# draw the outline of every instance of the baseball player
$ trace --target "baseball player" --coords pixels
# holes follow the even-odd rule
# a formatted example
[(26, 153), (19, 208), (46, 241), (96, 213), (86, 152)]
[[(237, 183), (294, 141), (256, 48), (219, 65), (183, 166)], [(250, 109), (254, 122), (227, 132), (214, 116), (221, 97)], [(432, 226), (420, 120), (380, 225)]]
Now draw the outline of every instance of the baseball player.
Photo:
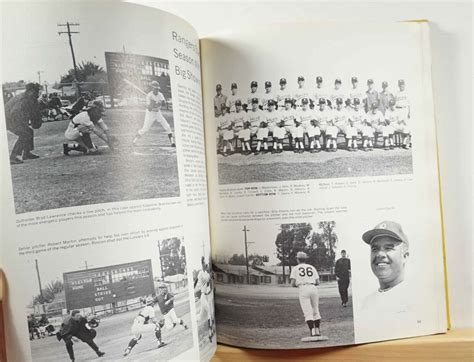
[(309, 147), (311, 153), (320, 152), (321, 148), (320, 139), (321, 133), (317, 120), (313, 118), (310, 122), (310, 125), (306, 128), (306, 132), (308, 136), (310, 145)]
[(323, 143), (326, 144), (326, 131), (329, 123), (333, 118), (333, 111), (328, 107), (327, 106), (326, 100), (324, 98), (320, 98), (319, 101), (319, 107), (317, 111), (316, 109), (315, 115), (318, 125), (323, 136)]
[(237, 142), (239, 138), (239, 133), (244, 127), (244, 122), (245, 124), (247, 114), (243, 111), (242, 104), (241, 100), (239, 98), (235, 103), (235, 112), (231, 113), (231, 120), (233, 125), (234, 139), (234, 149), (238, 148), (237, 147)]
[[(214, 105), (215, 117), (221, 116), (222, 104), (227, 104), (227, 98), (228, 97), (223, 94), (222, 93), (222, 85), (217, 83), (216, 88), (216, 95), (214, 98)], [(153, 86), (153, 81), (152, 83), (152, 88)]]
[(299, 291), (299, 297), (300, 305), (310, 332), (310, 337), (320, 336), (320, 326), (321, 316), (319, 310), (319, 295), (317, 286), (320, 284), (318, 272), (314, 266), (306, 263), (308, 257), (306, 253), (302, 252), (298, 252), (296, 257), (298, 265), (293, 268), (290, 275), (290, 279), (292, 287), (297, 287)]
[(292, 94), (291, 93), (287, 88), (287, 82), (285, 78), (281, 78), (279, 82), (280, 87), (276, 93), (276, 97), (277, 107), (275, 107), (279, 110), (283, 109), (285, 106), (285, 101), (286, 99), (290, 99), (292, 98)]
[(366, 112), (362, 109), (361, 104), (361, 102), (359, 98), (354, 98), (352, 101), (352, 110), (349, 114), (350, 120), (351, 118), (354, 122), (354, 126), (357, 128), (358, 132), (361, 132), (366, 118)]
[(174, 306), (174, 295), (168, 291), (167, 284), (162, 283), (158, 286), (159, 290), (159, 294), (154, 298), (159, 307), (161, 314), (164, 319), (164, 325), (167, 329), (171, 329), (176, 327), (177, 325), (181, 325), (187, 331), (188, 327), (183, 320), (178, 318), (175, 311)]
[[(275, 136), (274, 132), (277, 127), (280, 120), (279, 115), (280, 112), (276, 110), (276, 104), (275, 100), (271, 99), (268, 102), (268, 112), (266, 112), (264, 116), (268, 127), (268, 132), (269, 130), (268, 136), (272, 136), (272, 153), (276, 153), (277, 149), (276, 147), (277, 145), (276, 139), (279, 139)], [(278, 135), (278, 130), (277, 133)]]
[(346, 129), (348, 125), (349, 116), (350, 116), (349, 112), (343, 107), (344, 103), (344, 101), (342, 97), (335, 98), (336, 108), (333, 112), (333, 116), (334, 124), (338, 129), (338, 133), (346, 133)]
[(80, 152), (86, 154), (91, 154), (98, 153), (98, 148), (92, 143), (91, 134), (94, 134), (105, 142), (111, 147), (112, 143), (112, 139), (108, 127), (102, 118), (104, 111), (104, 107), (101, 101), (95, 100), (90, 103), (82, 112), (77, 115), (69, 122), (68, 127), (65, 132), (66, 139), (70, 141), (74, 141), (74, 143), (63, 143), (63, 152), (66, 157), (72, 151)]
[(302, 99), (305, 98), (309, 100), (310, 99), (308, 90), (306, 89), (305, 84), (305, 78), (302, 76), (298, 76), (297, 81), (298, 85), (293, 97), (293, 99), (294, 105), (296, 109), (300, 109), (302, 106)]
[(358, 131), (357, 129), (354, 125), (354, 120), (350, 119), (349, 118), (348, 123), (349, 123), (345, 130), (345, 134), (347, 142), (347, 147), (349, 151), (357, 151), (358, 149), (357, 139)]
[(389, 104), (389, 108), (385, 111), (385, 118), (390, 121), (390, 124), (394, 127), (395, 131), (395, 135), (398, 139), (402, 136), (402, 141), (396, 141), (397, 144), (402, 146), (405, 149), (409, 149), (410, 145), (410, 141), (411, 133), (406, 120), (401, 117), (401, 113), (395, 107), (395, 100), (391, 100)]
[(250, 122), (246, 121), (244, 121), (243, 127), (244, 128), (239, 131), (238, 136), (239, 141), (241, 142), (241, 146), (242, 150), (241, 149), (242, 154), (248, 155), (252, 152), (250, 144), (251, 136), (250, 126)]
[(384, 124), (381, 128), (384, 144), (384, 149), (386, 150), (390, 150), (394, 149), (394, 128), (391, 124), (389, 119), (386, 119)]
[(334, 83), (334, 88), (331, 92), (331, 103), (332, 107), (337, 106), (336, 100), (340, 97), (343, 101), (343, 105), (344, 103), (344, 102), (347, 97), (343, 89), (342, 88), (342, 83), (341, 79), (337, 78)]
[(163, 116), (161, 112), (161, 108), (164, 102), (166, 101), (164, 95), (160, 91), (160, 84), (156, 81), (152, 81), (151, 85), (152, 89), (146, 96), (146, 104), (145, 117), (143, 126), (137, 133), (133, 141), (134, 146), (140, 138), (147, 132), (148, 132), (155, 121), (159, 123), (163, 128), (168, 135), (171, 147), (175, 147), (175, 143), (173, 134), (170, 126), (167, 121)]
[(318, 105), (320, 104), (322, 98), (324, 100), (326, 105), (330, 107), (331, 107), (330, 95), (326, 88), (323, 84), (323, 79), (321, 76), (317, 76), (316, 79), (316, 89), (314, 97), (314, 100), (317, 106)]
[(257, 132), (261, 124), (261, 123), (264, 119), (264, 112), (259, 109), (259, 99), (257, 98), (252, 98), (250, 101), (251, 105), (251, 109), (247, 114), (247, 119), (250, 124), (250, 132), (251, 140), (257, 136)]
[(257, 104), (259, 108), (261, 104), (261, 100), (257, 91), (258, 89), (258, 82), (256, 81), (252, 81), (250, 84), (250, 88), (251, 90), (249, 95), (247, 99), (247, 102), (245, 106), (246, 111), (248, 111), (251, 109), (252, 105), (252, 101), (255, 99), (257, 99)]
[(351, 271), (351, 263), (350, 259), (346, 257), (346, 250), (341, 250), (341, 258), (336, 261), (335, 266), (335, 273), (338, 284), (339, 293), (341, 298), (341, 303), (343, 307), (347, 307), (348, 299), (349, 301), (348, 292), (348, 288), (350, 283)]
[(238, 95), (238, 88), (236, 83), (232, 83), (231, 86), (231, 94), (227, 97), (226, 106), (228, 112), (232, 113), (236, 111), (235, 107), (235, 103), (236, 101), (241, 99), (240, 95)]
[[(334, 123), (333, 119), (332, 119), (328, 121), (328, 125), (326, 129), (326, 151), (330, 151), (335, 152), (337, 151), (337, 139), (339, 131), (338, 127), (334, 125)], [(331, 146), (332, 144), (332, 148), (331, 150)]]
[(365, 120), (361, 130), (362, 136), (362, 147), (364, 151), (372, 151), (373, 149), (374, 135), (374, 130), (369, 120)]
[(351, 102), (351, 105), (354, 106), (354, 100), (357, 99), (364, 104), (366, 96), (365, 93), (359, 86), (358, 78), (355, 76), (351, 77), (351, 82), (352, 86), (349, 92), (349, 98)]
[(311, 124), (311, 120), (314, 119), (314, 113), (310, 108), (310, 100), (307, 98), (302, 98), (301, 101), (301, 107), (299, 111), (297, 113), (297, 118), (299, 118), (302, 125), (303, 131), (303, 136), (301, 137), (304, 145), (304, 135), (307, 135), (309, 140), (310, 139), (314, 137), (314, 130)]
[(365, 106), (367, 114), (370, 111), (373, 104), (379, 105), (379, 96), (378, 92), (374, 89), (374, 83), (373, 79), (368, 79), (367, 82), (368, 90), (366, 91), (365, 100)]
[(275, 153), (281, 153), (283, 150), (283, 143), (285, 136), (286, 133), (285, 128), (285, 124), (284, 120), (282, 120), (278, 123), (277, 123), (273, 129), (273, 148), (272, 152)]
[(371, 106), (371, 111), (366, 114), (366, 118), (367, 120), (371, 125), (375, 132), (375, 140), (374, 144), (376, 147), (377, 143), (377, 135), (381, 133), (382, 133), (382, 128), (385, 124), (385, 118), (381, 111), (378, 108), (378, 103), (373, 103)]
[(194, 289), (195, 289), (195, 293), (199, 290), (201, 294), (201, 307), (200, 316), (206, 315), (207, 319), (209, 331), (208, 337), (211, 343), (214, 335), (214, 320), (212, 314), (211, 294), (213, 291), (212, 289), (211, 276), (208, 270), (208, 267), (203, 256), (201, 260), (202, 269), (198, 272), (197, 278)]
[(304, 133), (304, 128), (300, 117), (296, 117), (294, 120), (295, 125), (293, 129), (293, 133), (295, 144), (294, 152), (297, 153), (303, 153), (304, 151), (304, 145), (303, 141)]
[(382, 90), (379, 94), (379, 108), (381, 112), (385, 115), (386, 110), (389, 108), (389, 103), (396, 100), (395, 99), (394, 95), (388, 90), (388, 82), (383, 80), (382, 85)]
[(285, 98), (285, 106), (283, 110), (281, 112), (281, 118), (284, 122), (285, 126), (285, 135), (288, 136), (289, 148), (293, 150), (293, 135), (295, 124), (295, 120), (297, 116), (295, 111), (292, 107), (293, 102), (291, 98), (287, 98), (286, 100)]
[(268, 146), (267, 141), (269, 133), (268, 124), (265, 118), (263, 118), (257, 131), (256, 138), (257, 136), (257, 145), (256, 149), (254, 153), (259, 155), (262, 144), (265, 152), (268, 152)]
[(410, 119), (410, 105), (408, 97), (405, 88), (405, 82), (402, 78), (398, 81), (399, 91), (396, 93), (395, 98), (395, 107), (400, 114), (400, 119), (405, 120), (403, 121), (408, 122), (408, 119)]
[(163, 322), (157, 320), (155, 316), (154, 301), (153, 297), (147, 297), (143, 302), (145, 306), (141, 309), (139, 313), (135, 319), (131, 328), (131, 332), (133, 336), (129, 342), (125, 350), (123, 355), (127, 356), (142, 337), (142, 333), (154, 332), (156, 338), (158, 343), (157, 348), (162, 348), (165, 344), (162, 340), (161, 335), (161, 329), (163, 326)]
[(266, 81), (265, 84), (265, 91), (261, 98), (262, 104), (262, 109), (266, 111), (268, 110), (268, 103), (269, 101), (274, 99), (275, 97), (275, 95), (273, 91), (272, 90), (272, 84), (270, 81)]
[(227, 113), (226, 105), (222, 105), (223, 108), (221, 112), (222, 115), (218, 118), (219, 122), (219, 128), (222, 133), (223, 145), (223, 151), (222, 149), (223, 156), (228, 156), (228, 149), (232, 154), (234, 151), (234, 144), (233, 146), (234, 133), (232, 117), (230, 113)]

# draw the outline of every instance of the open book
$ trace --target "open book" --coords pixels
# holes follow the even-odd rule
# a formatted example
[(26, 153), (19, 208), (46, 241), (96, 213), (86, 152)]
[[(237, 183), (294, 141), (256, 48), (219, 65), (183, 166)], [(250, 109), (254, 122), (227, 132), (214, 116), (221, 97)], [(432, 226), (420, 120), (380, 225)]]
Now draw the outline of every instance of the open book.
[(8, 357), (13, 361), (95, 360), (210, 360), (218, 342), (249, 348), (314, 348), (362, 343), (445, 332), (448, 326), (435, 125), (431, 84), (428, 22), (280, 24), (256, 27), (200, 39), (190, 24), (165, 12), (130, 4), (85, 2), (59, 6), (55, 3), (2, 3), (2, 155), (1, 266), (8, 282), (6, 317)]

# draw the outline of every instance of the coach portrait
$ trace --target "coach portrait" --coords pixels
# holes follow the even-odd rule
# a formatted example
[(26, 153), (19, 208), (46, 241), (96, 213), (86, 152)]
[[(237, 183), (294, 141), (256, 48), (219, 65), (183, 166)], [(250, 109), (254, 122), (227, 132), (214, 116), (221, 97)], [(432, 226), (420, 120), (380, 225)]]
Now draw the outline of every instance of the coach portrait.
[(6, 126), (7, 130), (18, 136), (10, 155), (10, 164), (21, 164), (24, 160), (37, 158), (39, 157), (31, 152), (34, 148), (34, 133), (33, 129), (37, 129), (41, 127), (42, 123), (42, 119), (38, 100), (40, 88), (40, 85), (36, 83), (28, 83), (25, 88), (25, 92), (15, 96), (8, 101), (5, 105), (5, 110)]

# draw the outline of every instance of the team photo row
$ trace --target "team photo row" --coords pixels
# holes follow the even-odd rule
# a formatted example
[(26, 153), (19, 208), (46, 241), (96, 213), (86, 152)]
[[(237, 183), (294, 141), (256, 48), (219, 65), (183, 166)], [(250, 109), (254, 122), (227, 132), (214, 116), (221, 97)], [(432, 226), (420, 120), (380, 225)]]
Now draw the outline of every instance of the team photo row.
[(412, 144), (410, 125), (410, 104), (403, 79), (397, 80), (398, 90), (391, 93), (387, 80), (381, 83), (381, 89), (377, 90), (373, 79), (367, 79), (367, 89), (360, 88), (357, 76), (352, 77), (350, 90), (342, 88), (342, 79), (336, 79), (332, 88), (323, 86), (323, 77), (317, 76), (315, 88), (305, 87), (305, 77), (299, 76), (297, 80), (297, 88), (292, 90), (288, 89), (286, 79), (281, 77), (277, 91), (272, 90), (272, 81), (264, 81), (264, 92), (258, 92), (258, 81), (250, 82), (250, 92), (244, 95), (239, 94), (239, 88), (236, 82), (230, 85), (230, 95), (225, 95), (221, 84), (216, 84), (216, 94), (214, 98), (214, 111), (217, 132), (216, 137), (218, 154), (226, 156), (236, 153), (246, 155), (264, 153), (281, 153), (285, 150), (301, 153), (306, 152), (316, 153), (322, 151), (335, 152), (341, 148), (351, 152), (359, 150), (371, 151), (375, 148), (381, 148), (388, 151), (397, 148), (409, 150)]

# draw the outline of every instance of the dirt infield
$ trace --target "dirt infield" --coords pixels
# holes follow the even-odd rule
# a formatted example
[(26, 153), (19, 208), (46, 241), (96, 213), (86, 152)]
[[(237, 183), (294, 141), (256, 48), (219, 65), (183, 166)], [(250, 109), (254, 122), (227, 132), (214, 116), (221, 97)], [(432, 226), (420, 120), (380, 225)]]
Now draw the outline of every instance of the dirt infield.
[[(301, 342), (301, 338), (310, 335), (304, 319), (297, 295), (292, 288), (280, 287), (277, 295), (272, 292), (278, 287), (267, 289), (266, 287), (254, 288), (263, 291), (262, 293), (253, 293), (249, 296), (242, 293), (219, 293), (219, 287), (216, 297), (216, 313), (218, 342), (252, 348), (275, 348), (279, 349), (302, 348), (312, 348), (350, 344), (354, 343), (354, 333), (352, 303), (352, 298), (350, 298), (348, 307), (343, 308), (336, 287), (334, 283), (322, 287), (320, 296), (321, 334), (330, 338), (326, 341), (310, 343)], [(283, 295), (286, 289), (293, 298)], [(264, 293), (266, 297), (259, 297)]]
[[(191, 327), (185, 330), (179, 325), (170, 330), (163, 328), (162, 335), (163, 340), (167, 345), (157, 350), (154, 333), (145, 334), (132, 351), (128, 357), (122, 357), (123, 353), (131, 337), (130, 329), (139, 309), (102, 318), (97, 331), (96, 343), (102, 351), (106, 353), (104, 357), (98, 358), (89, 346), (79, 341), (74, 343), (74, 349), (77, 362), (82, 361), (115, 361), (119, 360), (142, 361), (158, 360), (163, 361), (170, 360), (193, 347), (193, 339), (191, 326), (189, 298), (180, 299), (179, 304), (175, 306), (176, 315)], [(59, 343), (55, 336), (51, 336), (43, 339), (31, 341), (31, 350), (34, 361), (65, 361), (69, 360), (63, 340)]]
[[(35, 133), (35, 152), (41, 159), (27, 160), (24, 164), (11, 166), (16, 213), (21, 213), (81, 205), (133, 200), (179, 196), (180, 192), (179, 188), (176, 149), (170, 147), (168, 137), (158, 124), (153, 125), (152, 129), (140, 139), (136, 147), (132, 147), (132, 140), (137, 130), (142, 126), (145, 111), (107, 110), (104, 119), (113, 134), (118, 139), (119, 147), (114, 151), (110, 151), (101, 140), (93, 135), (93, 141), (103, 152), (99, 155), (87, 155), (71, 152), (71, 156), (63, 156), (62, 145), (66, 141), (63, 135), (69, 121), (61, 121), (46, 123)], [(172, 113), (164, 110), (164, 115), (173, 128)], [(8, 133), (10, 150), (17, 137)]]
[(218, 154), (219, 185), (230, 184), (261, 182), (268, 182), (328, 178), (374, 176), (405, 174), (413, 173), (411, 150), (397, 149), (388, 151), (378, 148), (370, 152), (358, 151), (353, 153), (341, 148), (336, 152), (305, 153), (299, 154), (288, 151), (279, 154), (263, 153), (256, 155), (247, 155), (235, 154), (225, 157)]

